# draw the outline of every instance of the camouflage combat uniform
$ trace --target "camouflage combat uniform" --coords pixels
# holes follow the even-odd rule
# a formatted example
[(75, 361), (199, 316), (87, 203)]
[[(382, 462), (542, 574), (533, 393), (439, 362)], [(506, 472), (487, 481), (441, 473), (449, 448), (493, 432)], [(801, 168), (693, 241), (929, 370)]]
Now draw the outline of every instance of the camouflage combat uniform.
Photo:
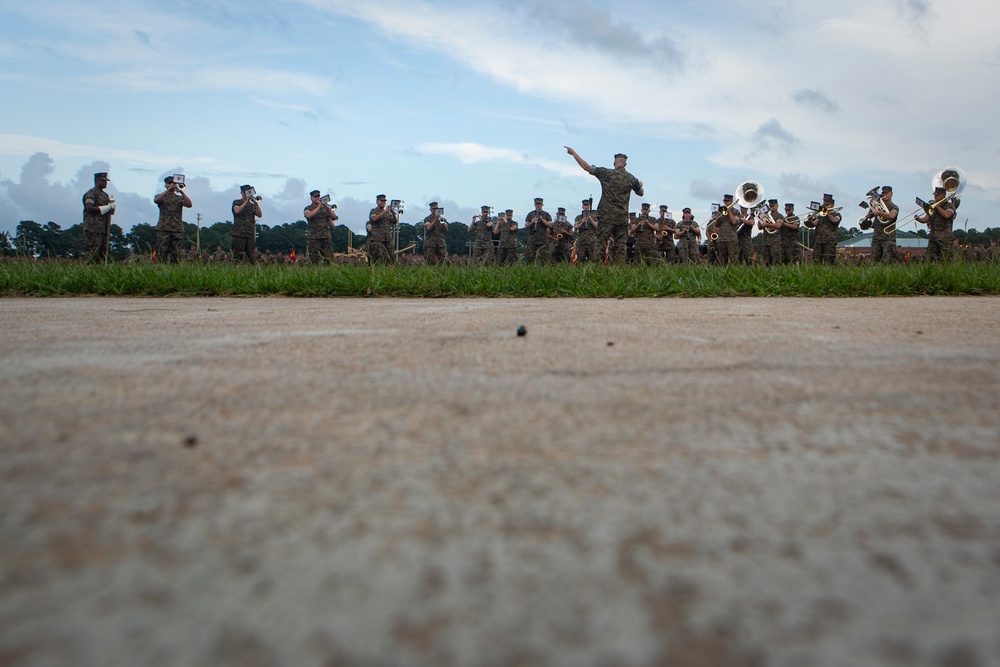
[[(556, 263), (568, 263), (571, 259), (571, 255), (573, 236), (572, 224), (567, 220), (561, 222), (557, 220), (551, 233), (553, 238), (552, 251), (552, 260)], [(559, 234), (562, 234), (562, 238), (557, 239)]]
[(837, 246), (836, 231), (839, 227), (839, 219), (835, 222), (832, 220), (830, 215), (816, 216), (815, 239), (813, 250), (814, 263), (821, 263), (834, 264), (836, 261), (836, 250)]
[(926, 257), (926, 261), (948, 261), (955, 258), (955, 247), (953, 231), (953, 224), (954, 216), (950, 219), (946, 218), (941, 214), (942, 210), (955, 210), (955, 205), (951, 202), (940, 205), (931, 213), (927, 223), (929, 231), (929, 236)]
[[(769, 266), (783, 264), (783, 258), (782, 227), (772, 233), (765, 229), (762, 235), (762, 258), (763, 264)], [(780, 213), (770, 212), (771, 217), (775, 223), (783, 223), (785, 218)]]
[(682, 230), (680, 237), (677, 244), (677, 252), (678, 262), (683, 263), (699, 263), (701, 260), (697, 237), (696, 233), (692, 230), (699, 229), (698, 223), (694, 220), (682, 221), (678, 223), (678, 229)]
[(234, 222), (231, 233), (232, 239), (232, 252), (234, 261), (252, 261), (256, 252), (255, 238), (257, 203), (250, 199), (239, 214), (234, 210), (243, 203), (243, 198), (233, 201), (231, 208), (233, 212)]
[[(527, 249), (525, 260), (526, 264), (547, 263), (551, 259), (547, 235), (549, 227), (540, 222), (530, 227)], [(539, 211), (533, 210), (527, 214), (525, 219), (526, 227), (538, 217), (550, 223), (552, 219), (550, 214), (543, 210)]]
[[(782, 262), (785, 264), (791, 264), (801, 258), (801, 249), (799, 245), (799, 237), (800, 229), (791, 227), (786, 224), (782, 226), (778, 233), (781, 240), (781, 248)], [(793, 212), (789, 217), (795, 215)]]
[(332, 260), (332, 239), (330, 225), (331, 216), (329, 207), (321, 203), (308, 206), (303, 211), (311, 211), (319, 207), (319, 209), (311, 219), (307, 219), (306, 239), (307, 243), (307, 257), (310, 263), (324, 263)]
[(475, 239), (473, 249), (473, 259), (477, 264), (490, 265), (495, 263), (494, 247), (492, 237), (492, 221), (488, 214), (481, 216), (479, 220), (473, 223), (475, 231)]
[(727, 264), (734, 263), (738, 260), (738, 249), (737, 224), (733, 224), (728, 214), (724, 214), (719, 218), (715, 227), (715, 231), (718, 235), (715, 245), (715, 251), (718, 263), (723, 265)]
[[(876, 216), (872, 220), (872, 253), (871, 258), (873, 262), (890, 263), (894, 263), (898, 261), (897, 247), (895, 229), (887, 234), (884, 229), (890, 224), (894, 224), (890, 221), (884, 221)], [(894, 203), (889, 205), (890, 212), (895, 210), (898, 218), (899, 207)]]
[(657, 242), (656, 231), (651, 225), (655, 225), (655, 220), (647, 214), (642, 214), (636, 219), (635, 240), (635, 249), (636, 261), (650, 265), (663, 265), (664, 261)]
[[(578, 262), (601, 261), (603, 259), (597, 252), (597, 228), (593, 224), (599, 220), (595, 211), (587, 211), (585, 215), (583, 213), (575, 218), (574, 225), (580, 224), (579, 230), (576, 236), (576, 253)], [(586, 216), (587, 222), (581, 223)]]
[(102, 214), (91, 212), (85, 208), (89, 205), (100, 207), (111, 204), (111, 197), (102, 189), (95, 186), (84, 194), (82, 199), (84, 206), (83, 219), (85, 254), (86, 260), (95, 262), (104, 261), (107, 255), (108, 237), (112, 213)]
[[(738, 255), (739, 261), (744, 264), (753, 264), (753, 259), (752, 234), (753, 228), (752, 217), (746, 224), (742, 223), (737, 226), (737, 233)], [(740, 213), (745, 217), (749, 214), (747, 213)]]
[[(510, 219), (501, 222), (499, 226), (500, 239), (497, 251), (497, 257), (498, 263), (502, 265), (511, 264), (515, 264), (518, 262), (517, 245), (517, 224), (516, 220)], [(509, 229), (513, 226), (514, 230)]]
[(425, 262), (430, 265), (434, 265), (442, 263), (447, 259), (447, 247), (444, 235), (443, 237), (445, 220), (428, 214), (424, 219), (424, 252)]
[(157, 236), (157, 260), (163, 262), (176, 263), (180, 261), (183, 245), (183, 231), (182, 212), (184, 205), (184, 198), (179, 191), (175, 193), (166, 193), (157, 204), (160, 211), (158, 224), (156, 228)]
[(631, 193), (635, 192), (639, 197), (644, 194), (637, 178), (631, 174), (622, 166), (610, 169), (602, 167), (591, 166), (589, 173), (593, 175), (601, 182), (602, 194), (597, 210), (600, 223), (597, 235), (598, 254), (603, 254), (610, 238), (612, 242), (610, 257), (611, 262), (622, 263), (626, 258), (626, 242), (628, 231), (628, 212)]
[(395, 263), (395, 254), (392, 248), (392, 237), (390, 226), (396, 219), (392, 209), (386, 208), (388, 212), (378, 220), (372, 220), (372, 216), (380, 213), (382, 209), (376, 207), (370, 210), (369, 217), (371, 229), (366, 246), (369, 263)]

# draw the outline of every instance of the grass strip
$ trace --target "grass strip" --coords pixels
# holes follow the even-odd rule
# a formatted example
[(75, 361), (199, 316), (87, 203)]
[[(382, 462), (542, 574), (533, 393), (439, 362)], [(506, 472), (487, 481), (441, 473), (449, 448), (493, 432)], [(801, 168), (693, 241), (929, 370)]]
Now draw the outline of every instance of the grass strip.
[(729, 297), (733, 296), (860, 297), (936, 295), (1000, 295), (1000, 265), (993, 263), (963, 263), (896, 265), (828, 266), (806, 265), (781, 267), (678, 265), (663, 267), (582, 265), (483, 267), (455, 266), (256, 266), (196, 263), (173, 265), (135, 264), (95, 265), (61, 262), (18, 260), (0, 263), (0, 295), (47, 297), (86, 295), (109, 296), (274, 296), (311, 297), (575, 297), (580, 298), (641, 297)]

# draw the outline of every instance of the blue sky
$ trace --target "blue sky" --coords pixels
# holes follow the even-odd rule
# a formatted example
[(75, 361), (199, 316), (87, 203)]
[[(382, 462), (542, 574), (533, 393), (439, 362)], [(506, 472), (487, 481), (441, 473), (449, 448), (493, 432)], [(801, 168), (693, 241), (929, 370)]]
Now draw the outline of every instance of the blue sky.
[(230, 204), (242, 183), (252, 183), (263, 197), (264, 224), (277, 225), (300, 219), (311, 188), (321, 189), (339, 203), (342, 222), (360, 231), (378, 192), (407, 202), (404, 223), (421, 220), (429, 200), (443, 201), (448, 219), (468, 221), (483, 203), (526, 215), (535, 196), (572, 211), (599, 187), (562, 148), (569, 144), (593, 164), (609, 166), (616, 151), (629, 154), (629, 169), (646, 184), (645, 202), (692, 208), (700, 220), (743, 180), (754, 179), (772, 196), (803, 208), (826, 192), (835, 193), (849, 227), (863, 211), (856, 205), (873, 185), (893, 184), (902, 213), (912, 211), (914, 197), (929, 198), (933, 173), (955, 164), (969, 176), (956, 226), (1000, 227), (993, 212), (1000, 201), (1000, 140), (991, 117), (1000, 104), (1000, 10), (984, 1), (880, 0), (804, 3), (787, 0), (676, 2), (579, 0), (409, 1), (290, 0), (281, 2), (2, 2), (0, 138), (0, 231), (12, 231), (23, 218), (69, 226), (82, 220), (81, 198), (96, 171), (108, 169), (119, 205), (115, 220), (127, 229), (137, 222), (157, 222), (153, 200), (166, 174), (185, 173), (194, 208), (185, 213), (188, 222), (231, 220)]

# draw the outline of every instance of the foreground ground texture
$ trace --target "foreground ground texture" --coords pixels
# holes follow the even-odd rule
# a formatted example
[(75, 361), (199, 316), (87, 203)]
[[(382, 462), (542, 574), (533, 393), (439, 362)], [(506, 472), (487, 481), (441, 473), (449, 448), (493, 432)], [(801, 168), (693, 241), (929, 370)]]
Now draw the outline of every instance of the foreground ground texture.
[(858, 665), (983, 666), (1000, 664), (1000, 298), (585, 300), (4, 299), (0, 305), (0, 665)]

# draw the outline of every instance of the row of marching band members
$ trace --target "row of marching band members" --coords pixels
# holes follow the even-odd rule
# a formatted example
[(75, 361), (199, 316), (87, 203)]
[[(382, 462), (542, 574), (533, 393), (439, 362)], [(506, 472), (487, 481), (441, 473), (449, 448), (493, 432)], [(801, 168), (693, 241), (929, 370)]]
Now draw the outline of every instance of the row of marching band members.
[[(810, 204), (808, 213), (800, 218), (791, 202), (780, 213), (778, 199), (765, 200), (762, 185), (748, 180), (712, 208), (712, 216), (703, 230), (688, 207), (676, 221), (666, 205), (659, 206), (659, 217), (652, 216), (648, 202), (641, 205), (641, 212), (626, 215), (629, 190), (641, 193), (643, 184), (624, 170), (625, 155), (616, 155), (615, 170), (594, 168), (576, 156), (582, 167), (602, 179), (603, 198), (610, 199), (611, 185), (626, 192), (615, 199), (614, 219), (602, 220), (591, 198), (583, 200), (580, 213), (572, 222), (560, 206), (555, 217), (544, 210), (544, 200), (538, 197), (524, 221), (528, 234), (525, 263), (619, 261), (630, 256), (643, 263), (702, 262), (702, 232), (707, 242), (705, 260), (720, 264), (755, 261), (751, 238), (755, 228), (761, 232), (761, 261), (765, 264), (792, 263), (802, 256), (802, 249), (811, 250), (815, 263), (834, 263), (842, 214), (830, 193)], [(897, 256), (895, 230), (910, 221), (925, 224), (929, 230), (927, 259), (948, 259), (954, 251), (953, 221), (966, 180), (960, 169), (948, 166), (932, 179), (933, 195), (929, 203), (917, 198), (918, 210), (901, 218), (890, 185), (871, 189), (859, 206), (867, 210), (857, 223), (862, 230), (872, 230), (872, 261), (894, 261)], [(494, 216), (492, 207), (483, 206), (479, 215), (473, 216), (470, 228), (475, 237), (471, 254), (477, 263), (518, 263), (518, 222), (510, 208)], [(181, 211), (193, 205), (185, 191), (184, 175), (178, 174), (164, 178), (165, 189), (153, 198), (161, 212), (157, 230), (157, 251), (164, 261), (176, 261), (183, 242)], [(84, 234), (88, 258), (98, 261), (106, 257), (110, 221), (117, 204), (104, 190), (109, 182), (106, 171), (95, 174), (95, 187), (84, 194)], [(402, 250), (393, 249), (391, 230), (403, 212), (403, 202), (379, 194), (368, 218), (365, 250), (369, 261), (391, 263)], [(309, 261), (325, 261), (332, 255), (331, 232), (338, 217), (330, 197), (314, 190), (302, 214), (306, 218)], [(256, 222), (263, 214), (254, 187), (243, 185), (238, 199), (233, 201), (233, 259), (250, 261), (256, 254)], [(430, 264), (440, 263), (447, 255), (445, 239), (448, 223), (436, 201), (429, 203), (430, 213), (423, 221), (425, 259)], [(814, 230), (813, 248), (807, 248), (798, 240), (802, 226)]]
[[(684, 208), (680, 219), (676, 221), (666, 205), (659, 206), (659, 218), (652, 215), (650, 203), (642, 203), (640, 213), (629, 213), (626, 257), (645, 264), (681, 263), (705, 261), (718, 264), (761, 262), (766, 265), (795, 263), (803, 257), (803, 250), (810, 251), (814, 262), (834, 264), (837, 257), (837, 232), (844, 217), (832, 194), (824, 194), (821, 202), (811, 202), (805, 216), (798, 216), (794, 203), (785, 203), (781, 212), (778, 199), (763, 200), (763, 186), (749, 180), (738, 187), (735, 195), (725, 194), (721, 203), (712, 205), (712, 217), (702, 230), (689, 208)], [(890, 185), (871, 189), (859, 206), (866, 210), (857, 223), (862, 231), (872, 231), (872, 262), (897, 262), (896, 228), (913, 221), (929, 226), (927, 257), (928, 261), (951, 258), (956, 247), (951, 225), (966, 181), (958, 168), (948, 167), (934, 178), (931, 202), (916, 199), (918, 210), (901, 217)], [(581, 213), (571, 223), (564, 208), (559, 208), (555, 218), (543, 209), (543, 199), (535, 199), (535, 210), (526, 215), (525, 226), (529, 231), (525, 261), (529, 263), (607, 261), (614, 256), (614, 238), (608, 237), (606, 244), (597, 243), (600, 221), (590, 199), (583, 200)], [(516, 235), (518, 223), (509, 209), (493, 217), (491, 207), (483, 206), (480, 214), (473, 217), (471, 229), (475, 234), (473, 257), (477, 263), (514, 263), (518, 262)], [(442, 225), (442, 217), (435, 201), (424, 223), (427, 230)], [(443, 260), (443, 240), (429, 245), (426, 256), (430, 263)], [(799, 238), (803, 228), (812, 230), (813, 247), (806, 247)], [(760, 254), (756, 254), (750, 241), (755, 229), (761, 233)]]

